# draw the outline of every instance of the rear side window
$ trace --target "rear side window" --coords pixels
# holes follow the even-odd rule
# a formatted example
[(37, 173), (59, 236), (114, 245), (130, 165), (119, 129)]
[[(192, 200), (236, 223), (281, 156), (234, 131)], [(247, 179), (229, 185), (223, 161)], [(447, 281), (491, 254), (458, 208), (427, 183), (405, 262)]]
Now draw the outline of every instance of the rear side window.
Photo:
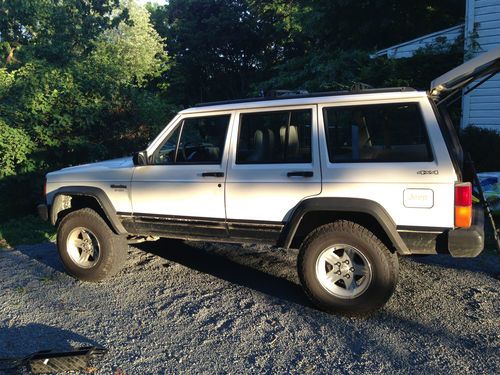
[(242, 114), (240, 118), (240, 127), (238, 139), (236, 160), (237, 164), (295, 163), (311, 163), (311, 157), (312, 109), (299, 110), (277, 111)]
[(424, 162), (433, 160), (432, 154), (423, 118), (417, 103), (397, 103), (324, 108), (323, 113), (326, 128), (328, 148), (330, 162)]

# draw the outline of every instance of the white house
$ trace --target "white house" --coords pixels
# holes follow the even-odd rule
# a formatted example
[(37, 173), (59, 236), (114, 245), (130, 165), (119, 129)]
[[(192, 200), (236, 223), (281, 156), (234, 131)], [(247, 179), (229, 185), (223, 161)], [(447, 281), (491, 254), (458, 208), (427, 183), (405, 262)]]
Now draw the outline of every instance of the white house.
[[(470, 50), (474, 35), (478, 35), (475, 41), (479, 44), (480, 51), (488, 51), (493, 47), (500, 46), (500, 0), (467, 0), (465, 30), (465, 49)], [(474, 125), (483, 127), (494, 128), (500, 130), (500, 75), (498, 74), (479, 87), (463, 97), (463, 104), (462, 126)]]
[(370, 56), (375, 57), (402, 58), (411, 57), (419, 49), (424, 48), (439, 41), (453, 42), (462, 35), (464, 28), (464, 23), (447, 29), (428, 34), (406, 42), (398, 44), (376, 52)]
[[(500, 0), (466, 0), (466, 11), (465, 24), (460, 25), (423, 36), (376, 52), (372, 57), (385, 56), (389, 58), (397, 58), (410, 57), (419, 49), (443, 40), (453, 43), (464, 31), (465, 49), (467, 58), (473, 57), (474, 53), (470, 53), (475, 45), (480, 47), (475, 53), (480, 53), (500, 45)], [(463, 97), (462, 127), (473, 125), (500, 130), (500, 74), (497, 75), (484, 83), (479, 87)]]

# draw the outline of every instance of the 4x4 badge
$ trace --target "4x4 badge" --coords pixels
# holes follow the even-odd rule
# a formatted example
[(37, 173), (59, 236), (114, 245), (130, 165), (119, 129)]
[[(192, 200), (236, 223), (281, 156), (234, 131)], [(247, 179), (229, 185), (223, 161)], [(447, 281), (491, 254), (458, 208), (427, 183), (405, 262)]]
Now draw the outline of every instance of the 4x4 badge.
[(426, 175), (430, 174), (437, 175), (439, 174), (439, 171), (437, 170), (419, 170), (417, 173), (417, 174), (422, 175)]

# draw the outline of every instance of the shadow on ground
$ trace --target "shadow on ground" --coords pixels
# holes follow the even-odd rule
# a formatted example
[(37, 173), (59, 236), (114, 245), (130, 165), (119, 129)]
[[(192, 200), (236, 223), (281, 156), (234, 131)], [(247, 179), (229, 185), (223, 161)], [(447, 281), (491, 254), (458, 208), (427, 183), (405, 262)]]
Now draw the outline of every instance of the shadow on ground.
[(487, 253), (483, 253), (477, 257), (473, 258), (454, 258), (449, 255), (444, 254), (425, 256), (413, 256), (409, 258), (414, 262), (429, 265), (433, 265), (451, 269), (463, 270), (482, 273), (500, 280), (500, 258), (498, 252), (489, 252)]
[(259, 292), (305, 306), (311, 307), (300, 286), (286, 279), (263, 271), (263, 270), (238, 263), (225, 256), (213, 253), (191, 246), (187, 243), (181, 241), (161, 239), (155, 242), (147, 242), (135, 245), (139, 249), (155, 255), (167, 260), (180, 264), (191, 269), (208, 274), (237, 285), (247, 287)]
[[(477, 351), (483, 353), (486, 357), (495, 355), (496, 346), (492, 345), (493, 338), (482, 335), (468, 336), (452, 332), (444, 326), (425, 323), (417, 319), (413, 319), (398, 308), (383, 309), (375, 313), (368, 319), (349, 318), (324, 313), (313, 308), (302, 309), (296, 313), (301, 316), (301, 328), (306, 327), (315, 332), (322, 332), (335, 337), (348, 346), (347, 356), (352, 358), (352, 367), (344, 373), (364, 373), (370, 365), (366, 358), (375, 353), (383, 362), (401, 370), (411, 367), (428, 370), (434, 373), (441, 373), (443, 364), (440, 358), (449, 350)], [(288, 301), (300, 306), (311, 307), (299, 285), (265, 270), (266, 266), (258, 266), (259, 262), (248, 262), (257, 264), (256, 268), (228, 259), (232, 256), (229, 251), (242, 251), (240, 258), (244, 257), (246, 250), (237, 248), (224, 250), (222, 254), (213, 253), (218, 250), (198, 248), (180, 241), (161, 240), (156, 242), (137, 245), (140, 249), (161, 258), (216, 277), (236, 285), (243, 286), (279, 299)], [(250, 256), (265, 258), (263, 263), (276, 261), (272, 252), (256, 252)], [(442, 310), (436, 309), (424, 313), (430, 321), (440, 321)], [(478, 366), (478, 373), (491, 373), (492, 363), (483, 363)], [(415, 344), (401, 347), (398, 341), (400, 337), (411, 338)], [(279, 264), (277, 270), (290, 265), (277, 256)], [(468, 266), (483, 273), (485, 271), (480, 265)], [(453, 260), (447, 266), (460, 265), (460, 260)], [(316, 348), (319, 355), (326, 348)], [(294, 310), (294, 306), (288, 305), (285, 309)], [(432, 343), (439, 342), (437, 347)]]
[(20, 252), (24, 255), (39, 262), (55, 271), (63, 273), (65, 272), (63, 265), (59, 257), (55, 244), (46, 242), (41, 244), (33, 245), (19, 245), (14, 249)]

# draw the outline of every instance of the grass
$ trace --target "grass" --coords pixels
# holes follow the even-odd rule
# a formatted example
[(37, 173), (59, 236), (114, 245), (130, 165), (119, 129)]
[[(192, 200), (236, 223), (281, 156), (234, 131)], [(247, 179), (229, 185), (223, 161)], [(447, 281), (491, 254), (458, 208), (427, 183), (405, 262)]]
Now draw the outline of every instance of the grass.
[(48, 223), (33, 215), (12, 219), (8, 221), (0, 223), (0, 248), (8, 249), (23, 244), (34, 244), (54, 240), (55, 238), (55, 228)]

